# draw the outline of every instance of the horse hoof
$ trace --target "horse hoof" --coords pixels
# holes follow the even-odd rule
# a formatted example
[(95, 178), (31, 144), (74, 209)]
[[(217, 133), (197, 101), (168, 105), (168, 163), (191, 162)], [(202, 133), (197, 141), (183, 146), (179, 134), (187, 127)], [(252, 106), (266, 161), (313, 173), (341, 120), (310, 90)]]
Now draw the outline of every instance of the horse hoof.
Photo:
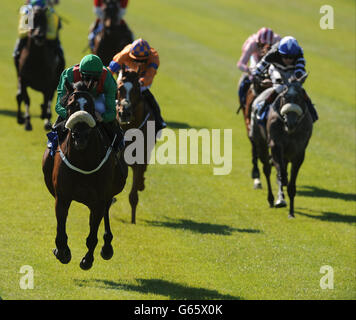
[(25, 123), (25, 119), (22, 117), (17, 117), (17, 123), (21, 125)]
[(114, 253), (113, 248), (111, 245), (109, 246), (103, 246), (101, 251), (101, 255), (104, 260), (110, 260), (112, 257)]
[(254, 184), (253, 188), (256, 189), (262, 189), (262, 185), (260, 179), (254, 179)]
[(29, 123), (28, 122), (25, 126), (25, 130), (28, 131), (32, 131), (32, 125)]
[(275, 207), (278, 208), (282, 208), (287, 206), (287, 204), (285, 200), (283, 199), (281, 200), (277, 200), (275, 204)]
[(69, 249), (65, 249), (62, 251), (60, 252), (57, 248), (53, 250), (53, 252), (57, 259), (63, 264), (68, 264), (71, 260), (71, 253)]
[(288, 219), (295, 219), (295, 218), (294, 214), (289, 214), (288, 217)]
[(51, 131), (52, 129), (52, 124), (49, 122), (44, 125), (44, 129), (47, 131)]
[(85, 257), (81, 260), (80, 264), (80, 268), (83, 270), (88, 270), (92, 267), (93, 263), (93, 260), (91, 261), (87, 259)]

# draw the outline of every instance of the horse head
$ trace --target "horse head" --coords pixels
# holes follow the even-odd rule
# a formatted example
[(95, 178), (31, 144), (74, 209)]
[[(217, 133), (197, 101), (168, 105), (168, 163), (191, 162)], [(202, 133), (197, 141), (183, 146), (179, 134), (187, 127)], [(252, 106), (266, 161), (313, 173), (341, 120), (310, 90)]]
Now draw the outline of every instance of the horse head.
[(117, 103), (118, 119), (121, 124), (128, 124), (134, 120), (135, 109), (139, 102), (142, 96), (141, 95), (139, 80), (139, 74), (134, 71), (126, 71), (124, 66), (123, 66), (117, 81), (118, 85), (118, 98)]
[(44, 45), (46, 37), (47, 29), (47, 18), (46, 14), (47, 8), (42, 8), (38, 6), (34, 6), (32, 11), (33, 17), (33, 27), (30, 32), (30, 38), (33, 39), (36, 45), (40, 46)]
[(120, 21), (119, 20), (119, 16), (120, 8), (119, 1), (115, 0), (104, 0), (103, 7), (103, 15), (104, 27), (108, 32), (116, 26), (117, 26)]
[(95, 105), (94, 100), (90, 93), (87, 91), (86, 86), (81, 82), (79, 82), (68, 88), (68, 84), (66, 85), (68, 94), (66, 106), (67, 112), (67, 119), (65, 125), (66, 128), (69, 129), (71, 137), (74, 147), (78, 150), (83, 150), (87, 147), (90, 136), (92, 129), (96, 126), (95, 113)]
[(293, 133), (302, 119), (305, 115), (307, 108), (304, 97), (304, 90), (302, 87), (301, 82), (297, 81), (292, 81), (286, 88), (282, 93), (281, 97), (278, 111), (283, 120), (285, 129), (287, 133)]

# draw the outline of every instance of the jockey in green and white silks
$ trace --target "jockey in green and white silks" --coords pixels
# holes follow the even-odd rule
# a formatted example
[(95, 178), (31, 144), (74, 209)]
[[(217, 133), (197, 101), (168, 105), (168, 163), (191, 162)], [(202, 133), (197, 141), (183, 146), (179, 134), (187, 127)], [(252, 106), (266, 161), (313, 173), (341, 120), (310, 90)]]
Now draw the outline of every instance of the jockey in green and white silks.
[(63, 123), (67, 116), (67, 110), (61, 103), (62, 99), (67, 93), (65, 86), (66, 81), (72, 84), (81, 81), (85, 84), (95, 100), (95, 107), (97, 120), (102, 123), (111, 138), (117, 135), (116, 141), (119, 143), (123, 141), (123, 133), (116, 119), (116, 102), (117, 84), (111, 73), (103, 64), (101, 60), (97, 55), (89, 54), (84, 57), (79, 64), (73, 66), (63, 71), (57, 90), (57, 101), (55, 109), (59, 116), (54, 127), (63, 129)]

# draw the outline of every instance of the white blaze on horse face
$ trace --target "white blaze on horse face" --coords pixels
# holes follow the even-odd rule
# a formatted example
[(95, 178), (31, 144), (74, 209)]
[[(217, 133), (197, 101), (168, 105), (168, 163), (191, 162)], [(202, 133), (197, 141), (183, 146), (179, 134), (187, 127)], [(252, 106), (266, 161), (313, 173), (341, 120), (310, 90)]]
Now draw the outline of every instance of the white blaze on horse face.
[(84, 111), (84, 106), (87, 104), (87, 100), (85, 98), (81, 97), (80, 98), (76, 100), (78, 101), (80, 108), (80, 110)]
[(126, 91), (126, 99), (129, 103), (130, 101), (130, 92), (133, 87), (132, 83), (130, 82), (125, 82), (124, 85), (124, 87)]

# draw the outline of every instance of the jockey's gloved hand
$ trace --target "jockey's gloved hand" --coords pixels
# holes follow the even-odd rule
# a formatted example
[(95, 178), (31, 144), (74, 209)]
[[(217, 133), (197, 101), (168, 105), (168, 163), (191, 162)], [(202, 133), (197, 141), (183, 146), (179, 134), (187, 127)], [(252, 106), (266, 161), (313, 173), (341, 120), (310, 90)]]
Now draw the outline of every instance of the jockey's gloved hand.
[(98, 122), (102, 122), (103, 120), (101, 114), (97, 111), (95, 111), (96, 118)]

